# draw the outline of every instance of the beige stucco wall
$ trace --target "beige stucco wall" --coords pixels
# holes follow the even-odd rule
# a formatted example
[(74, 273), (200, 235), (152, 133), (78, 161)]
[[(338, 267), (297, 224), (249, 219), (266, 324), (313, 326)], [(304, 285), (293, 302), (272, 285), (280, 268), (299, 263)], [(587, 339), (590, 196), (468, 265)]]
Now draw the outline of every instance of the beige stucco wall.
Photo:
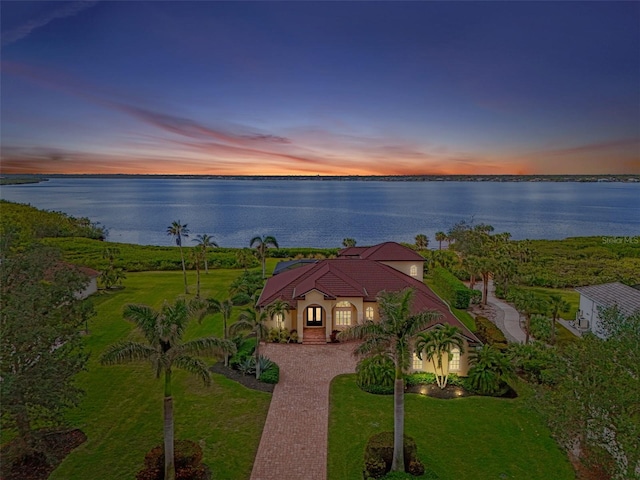
[(412, 277), (422, 281), (423, 277), (424, 269), (424, 262), (418, 261), (388, 261), (386, 262), (380, 262), (393, 268), (405, 274), (406, 275), (411, 276), (410, 274), (411, 266), (416, 266), (417, 271), (417, 275)]
[[(464, 352), (460, 356), (460, 369), (456, 371), (452, 371), (449, 373), (455, 373), (461, 376), (467, 376), (469, 369), (469, 346), (466, 340), (464, 340)], [(411, 371), (423, 371), (432, 373), (436, 373), (432, 361), (427, 361), (423, 354), (423, 361), (422, 359), (423, 369), (415, 369), (411, 368)], [(448, 356), (444, 354), (443, 359), (443, 363), (445, 367), (445, 373), (449, 372), (448, 371)], [(412, 358), (412, 368), (413, 366), (413, 356)], [(437, 364), (437, 358), (436, 361)]]

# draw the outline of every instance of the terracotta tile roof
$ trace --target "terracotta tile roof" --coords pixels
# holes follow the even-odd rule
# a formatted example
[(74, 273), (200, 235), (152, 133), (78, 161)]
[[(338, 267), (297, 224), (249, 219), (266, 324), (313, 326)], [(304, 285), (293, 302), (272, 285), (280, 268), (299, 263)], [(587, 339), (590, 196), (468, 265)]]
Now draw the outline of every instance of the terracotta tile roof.
[(424, 261), (424, 258), (411, 249), (395, 242), (386, 242), (369, 247), (349, 247), (338, 252), (338, 257), (357, 257), (361, 259), (365, 259), (379, 261)]
[(258, 307), (264, 307), (278, 299), (286, 301), (291, 307), (295, 307), (297, 299), (314, 289), (323, 293), (326, 298), (351, 297), (362, 297), (364, 301), (374, 302), (382, 291), (399, 291), (411, 286), (414, 290), (413, 314), (426, 310), (436, 310), (442, 313), (443, 317), (438, 323), (448, 323), (459, 327), (465, 336), (473, 342), (480, 342), (451, 312), (446, 304), (425, 284), (387, 265), (371, 260), (341, 257), (343, 258), (322, 260), (316, 263), (282, 273), (269, 279), (258, 301)]
[(640, 291), (618, 282), (604, 284), (580, 287), (574, 289), (582, 295), (590, 299), (600, 306), (607, 307), (617, 305), (622, 313), (627, 316), (632, 315), (635, 311), (640, 310)]

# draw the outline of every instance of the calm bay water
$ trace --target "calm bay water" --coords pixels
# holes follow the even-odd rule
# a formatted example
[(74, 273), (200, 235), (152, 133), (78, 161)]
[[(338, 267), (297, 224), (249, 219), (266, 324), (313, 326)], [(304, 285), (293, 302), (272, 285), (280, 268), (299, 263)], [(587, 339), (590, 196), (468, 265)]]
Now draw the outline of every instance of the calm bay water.
[(274, 235), (281, 246), (340, 247), (344, 237), (354, 237), (360, 246), (390, 240), (413, 243), (416, 233), (428, 234), (432, 247), (437, 244), (433, 238), (436, 231), (446, 231), (455, 223), (461, 220), (492, 224), (498, 232), (509, 231), (515, 239), (559, 239), (571, 236), (640, 236), (640, 184), (622, 183), (403, 182), (279, 181), (128, 178), (116, 179), (55, 178), (43, 183), (1, 187), (0, 198), (88, 218), (108, 228), (110, 241), (153, 245), (172, 245), (172, 239), (166, 235), (167, 226), (175, 219), (188, 224), (192, 237), (201, 233), (211, 234), (221, 247), (244, 247), (255, 235)]

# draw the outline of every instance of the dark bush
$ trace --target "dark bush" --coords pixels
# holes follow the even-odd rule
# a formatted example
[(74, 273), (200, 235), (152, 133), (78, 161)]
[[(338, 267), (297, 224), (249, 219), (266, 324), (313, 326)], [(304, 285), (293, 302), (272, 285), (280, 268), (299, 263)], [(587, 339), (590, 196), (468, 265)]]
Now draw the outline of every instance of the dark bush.
[(273, 365), (269, 368), (260, 374), (260, 381), (264, 383), (273, 384), (277, 384), (279, 381), (279, 366), (273, 362)]
[(413, 386), (427, 384), (436, 384), (436, 377), (434, 373), (424, 372), (415, 372), (405, 377), (405, 382), (407, 386)]
[[(380, 479), (390, 471), (393, 458), (393, 442), (394, 436), (393, 432), (381, 432), (370, 437), (365, 448), (363, 479), (375, 478)], [(417, 447), (414, 439), (404, 434), (404, 461), (406, 471), (412, 475), (419, 476), (425, 472), (424, 466), (417, 457)]]
[[(174, 446), (174, 456), (176, 472), (176, 480), (207, 480), (211, 478), (211, 473), (208, 467), (201, 463), (203, 456), (202, 450), (198, 444), (189, 440), (176, 440)], [(144, 461), (144, 467), (136, 476), (136, 480), (164, 480), (164, 444), (155, 447), (146, 454)]]
[(503, 333), (495, 324), (485, 317), (478, 316), (475, 318), (476, 328), (476, 334), (483, 343), (493, 346), (499, 350), (502, 351), (506, 350), (508, 343), (506, 338)]

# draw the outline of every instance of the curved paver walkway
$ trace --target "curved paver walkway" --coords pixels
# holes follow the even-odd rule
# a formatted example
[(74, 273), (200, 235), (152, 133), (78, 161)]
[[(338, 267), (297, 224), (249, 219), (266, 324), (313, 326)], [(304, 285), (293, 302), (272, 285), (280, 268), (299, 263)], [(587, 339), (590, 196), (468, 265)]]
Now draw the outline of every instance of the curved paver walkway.
[(340, 374), (355, 372), (356, 359), (352, 354), (355, 343), (341, 343), (340, 344), (314, 345), (268, 344), (261, 348), (261, 353), (277, 363), (280, 368), (280, 380), (274, 390), (270, 406), (251, 475), (251, 480), (326, 480), (329, 398), (329, 388), (331, 379)]
[[(506, 339), (510, 342), (524, 343), (526, 339), (526, 334), (520, 324), (520, 313), (512, 306), (494, 296), (495, 288), (492, 280), (489, 280), (487, 302), (495, 308), (496, 314), (495, 323), (505, 335)], [(482, 290), (482, 282), (475, 284), (476, 289)]]

